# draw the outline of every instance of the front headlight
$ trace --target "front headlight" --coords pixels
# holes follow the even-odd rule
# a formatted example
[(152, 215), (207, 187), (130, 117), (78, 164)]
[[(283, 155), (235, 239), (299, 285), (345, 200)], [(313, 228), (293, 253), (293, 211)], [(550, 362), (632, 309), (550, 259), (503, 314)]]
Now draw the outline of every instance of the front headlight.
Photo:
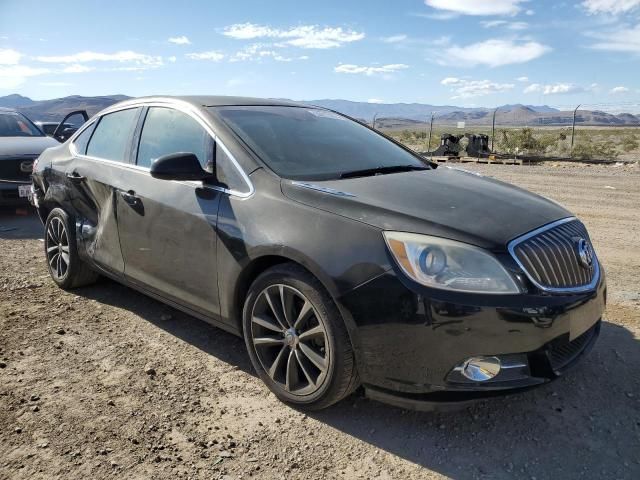
[(385, 231), (384, 234), (385, 240), (394, 258), (403, 271), (413, 280), (429, 287), (454, 291), (493, 294), (518, 294), (520, 290), (512, 277), (492, 254), (478, 247), (448, 239), (411, 233)]

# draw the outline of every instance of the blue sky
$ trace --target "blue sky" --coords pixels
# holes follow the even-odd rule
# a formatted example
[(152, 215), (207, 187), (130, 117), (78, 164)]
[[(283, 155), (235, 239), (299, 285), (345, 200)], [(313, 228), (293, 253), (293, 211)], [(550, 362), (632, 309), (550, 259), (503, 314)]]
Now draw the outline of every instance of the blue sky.
[(0, 95), (19, 93), (39, 100), (69, 95), (229, 94), (300, 99), (338, 98), (374, 102), (413, 102), (470, 106), (491, 106), (509, 103), (542, 104), (561, 106), (584, 103), (612, 109), (629, 105), (635, 111), (640, 98), (640, 0), (581, 0), (575, 1), (495, 0), (293, 1), (218, 1), (146, 2), (133, 0), (40, 2), (25, 0), (0, 0)]

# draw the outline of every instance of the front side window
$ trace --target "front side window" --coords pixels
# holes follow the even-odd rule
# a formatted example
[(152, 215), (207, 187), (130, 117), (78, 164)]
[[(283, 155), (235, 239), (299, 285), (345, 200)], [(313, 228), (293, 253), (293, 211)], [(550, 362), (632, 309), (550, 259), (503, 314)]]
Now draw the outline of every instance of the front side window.
[(10, 111), (8, 112), (0, 112), (0, 137), (41, 137), (45, 135), (30, 121), (20, 113)]
[(209, 107), (276, 173), (282, 177), (292, 179), (336, 179), (348, 172), (370, 169), (402, 167), (417, 168), (426, 168), (426, 164), (410, 153), (381, 135), (350, 119), (324, 109), (283, 106), (226, 106), (222, 107)]
[(156, 159), (162, 156), (182, 152), (195, 154), (204, 168), (209, 169), (213, 151), (213, 140), (203, 127), (194, 119), (185, 113), (173, 109), (162, 107), (150, 107), (146, 116), (140, 139), (137, 157), (137, 165), (149, 168)]
[(127, 154), (130, 145), (132, 134), (136, 124), (140, 108), (132, 108), (103, 115), (94, 131), (87, 148), (86, 153), (89, 156), (120, 162), (128, 163)]

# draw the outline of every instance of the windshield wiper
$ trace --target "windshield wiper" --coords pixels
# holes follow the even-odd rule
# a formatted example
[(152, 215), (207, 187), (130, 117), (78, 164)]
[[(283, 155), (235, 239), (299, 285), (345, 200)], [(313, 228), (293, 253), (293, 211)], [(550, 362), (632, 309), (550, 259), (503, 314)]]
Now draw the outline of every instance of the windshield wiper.
[(350, 178), (371, 176), (383, 174), (405, 172), (417, 170), (428, 170), (431, 168), (414, 165), (396, 165), (394, 166), (382, 166), (374, 168), (357, 170), (350, 171), (342, 173), (339, 178)]

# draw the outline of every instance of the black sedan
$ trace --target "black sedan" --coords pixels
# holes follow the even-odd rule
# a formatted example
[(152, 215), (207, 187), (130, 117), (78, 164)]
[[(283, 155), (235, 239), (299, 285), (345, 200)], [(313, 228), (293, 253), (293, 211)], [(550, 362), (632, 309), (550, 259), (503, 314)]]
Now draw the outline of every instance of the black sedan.
[(33, 175), (34, 202), (45, 225), (45, 252), (52, 279), (64, 289), (90, 284), (103, 274), (243, 338), (259, 378), (282, 400), (309, 409), (328, 407), (362, 385), (368, 397), (405, 407), (431, 408), (528, 388), (555, 379), (586, 352), (597, 339), (606, 296), (604, 273), (583, 224), (559, 204), (510, 185), (459, 170), (435, 166), (381, 134), (339, 113), (298, 103), (231, 97), (155, 97), (124, 101), (97, 114), (66, 143), (43, 152)]
[(15, 110), (0, 108), (0, 206), (15, 206), (28, 205), (28, 199), (31, 189), (31, 177), (34, 161), (44, 149), (58, 144), (56, 141), (46, 136), (25, 116)]

